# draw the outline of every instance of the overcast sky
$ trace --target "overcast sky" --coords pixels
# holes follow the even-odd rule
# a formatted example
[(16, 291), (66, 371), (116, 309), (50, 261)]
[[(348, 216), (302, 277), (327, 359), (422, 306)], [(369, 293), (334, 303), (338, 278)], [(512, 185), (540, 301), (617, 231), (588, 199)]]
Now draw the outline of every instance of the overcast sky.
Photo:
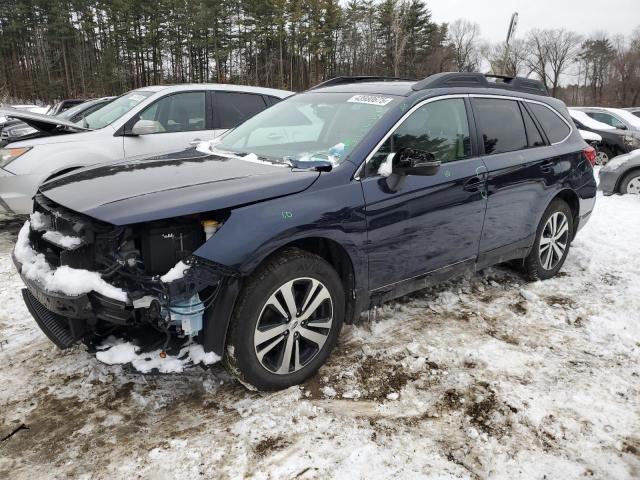
[(480, 24), (482, 37), (492, 42), (504, 40), (512, 13), (518, 11), (519, 19), (516, 36), (522, 36), (533, 28), (565, 28), (587, 36), (596, 31), (604, 31), (611, 35), (622, 34), (627, 35), (640, 25), (640, 0), (512, 0), (508, 2), (503, 0), (427, 0), (427, 4), (433, 15), (433, 20), (439, 23), (452, 21), (461, 18)]

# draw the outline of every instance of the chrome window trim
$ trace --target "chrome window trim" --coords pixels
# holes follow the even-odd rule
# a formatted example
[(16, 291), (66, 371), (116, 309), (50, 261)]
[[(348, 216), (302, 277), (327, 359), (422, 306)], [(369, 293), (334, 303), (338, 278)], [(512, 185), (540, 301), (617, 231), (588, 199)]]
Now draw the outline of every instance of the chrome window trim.
[(542, 105), (550, 110), (564, 122), (569, 127), (569, 133), (562, 140), (550, 144), (553, 146), (558, 145), (568, 140), (574, 131), (574, 126), (569, 123), (556, 109), (543, 102), (518, 96), (514, 96), (487, 94), (451, 94), (432, 97), (424, 100), (415, 105), (402, 116), (376, 145), (367, 156), (363, 162), (359, 165), (353, 178), (355, 180), (361, 180), (361, 175), (364, 167), (371, 159), (378, 150), (406, 119), (419, 108), (426, 104), (439, 100), (457, 98), (481, 98), (500, 99), (518, 101)]
[(561, 144), (562, 143), (569, 139), (573, 132), (574, 128), (556, 109), (543, 102), (521, 97), (511, 96), (498, 95), (480, 94), (470, 94), (469, 97), (472, 98), (491, 98), (511, 100), (515, 100), (523, 102), (536, 104), (541, 105), (547, 108), (553, 112), (557, 116), (569, 127), (569, 132), (566, 137), (559, 141), (551, 143), (552, 146)]

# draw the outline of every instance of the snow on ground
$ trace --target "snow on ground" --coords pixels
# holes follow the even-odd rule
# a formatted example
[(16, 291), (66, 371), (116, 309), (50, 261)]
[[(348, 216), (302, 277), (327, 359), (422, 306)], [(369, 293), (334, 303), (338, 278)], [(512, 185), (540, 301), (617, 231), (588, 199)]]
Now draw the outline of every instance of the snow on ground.
[(328, 364), (307, 384), (270, 395), (248, 391), (227, 375), (219, 364), (187, 368), (180, 374), (141, 374), (128, 367), (102, 364), (79, 347), (61, 353), (41, 334), (20, 299), (21, 281), (11, 265), (10, 250), (21, 223), (3, 222), (0, 243), (0, 440), (0, 474), (0, 478), (29, 479), (46, 477), (103, 478), (214, 478), (485, 479), (565, 479), (580, 478), (621, 479), (640, 478), (640, 227), (640, 197), (599, 197), (594, 217), (578, 236), (561, 275), (551, 281), (528, 283), (508, 268), (496, 268), (417, 293), (388, 305), (355, 326), (346, 326)]

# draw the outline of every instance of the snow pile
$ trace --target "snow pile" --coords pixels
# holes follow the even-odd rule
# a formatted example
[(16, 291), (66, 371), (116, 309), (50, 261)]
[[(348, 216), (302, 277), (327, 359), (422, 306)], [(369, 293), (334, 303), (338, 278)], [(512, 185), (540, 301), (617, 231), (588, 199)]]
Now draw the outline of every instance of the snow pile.
[(177, 356), (166, 355), (163, 359), (160, 355), (162, 350), (156, 350), (152, 352), (140, 353), (140, 348), (132, 343), (110, 336), (98, 349), (96, 356), (99, 361), (110, 365), (131, 364), (138, 372), (147, 373), (156, 370), (161, 373), (181, 373), (187, 367), (199, 364), (210, 365), (218, 362), (221, 358), (213, 352), (205, 353), (202, 345), (193, 343), (183, 346)]
[(39, 231), (44, 230), (48, 226), (48, 222), (46, 218), (43, 214), (39, 212), (35, 212), (30, 215), (30, 222), (31, 226), (34, 230)]
[(185, 273), (190, 267), (190, 266), (186, 264), (182, 261), (179, 261), (174, 267), (170, 269), (167, 273), (160, 277), (161, 281), (165, 283), (169, 283), (176, 280), (180, 279), (184, 277)]
[(76, 269), (65, 266), (52, 270), (44, 255), (33, 250), (29, 242), (30, 221), (27, 221), (20, 230), (14, 251), (15, 256), (22, 266), (21, 273), (27, 278), (39, 284), (46, 290), (52, 292), (57, 292), (68, 295), (80, 295), (94, 291), (103, 295), (123, 302), (127, 302), (127, 294), (121, 289), (113, 286), (104, 281), (98, 273), (80, 269)]
[(43, 238), (48, 241), (65, 249), (73, 249), (77, 247), (81, 244), (83, 240), (78, 237), (67, 236), (59, 232), (55, 231), (48, 231), (43, 234)]

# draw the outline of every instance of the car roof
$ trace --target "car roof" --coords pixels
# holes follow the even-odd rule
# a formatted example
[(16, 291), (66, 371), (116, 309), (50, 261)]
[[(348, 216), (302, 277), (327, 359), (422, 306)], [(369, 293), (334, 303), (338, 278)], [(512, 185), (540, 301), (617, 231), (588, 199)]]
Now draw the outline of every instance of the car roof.
[(177, 84), (148, 86), (139, 88), (133, 91), (163, 92), (168, 93), (172, 92), (189, 91), (196, 89), (201, 90), (226, 91), (254, 93), (273, 96), (280, 98), (285, 98), (294, 94), (294, 92), (284, 90), (261, 87), (214, 83), (193, 83), (191, 84)]
[(336, 85), (322, 86), (309, 90), (309, 92), (318, 92), (351, 93), (365, 93), (386, 94), (402, 96), (407, 96), (414, 93), (413, 86), (417, 82), (411, 81), (361, 81), (353, 83), (345, 83)]

